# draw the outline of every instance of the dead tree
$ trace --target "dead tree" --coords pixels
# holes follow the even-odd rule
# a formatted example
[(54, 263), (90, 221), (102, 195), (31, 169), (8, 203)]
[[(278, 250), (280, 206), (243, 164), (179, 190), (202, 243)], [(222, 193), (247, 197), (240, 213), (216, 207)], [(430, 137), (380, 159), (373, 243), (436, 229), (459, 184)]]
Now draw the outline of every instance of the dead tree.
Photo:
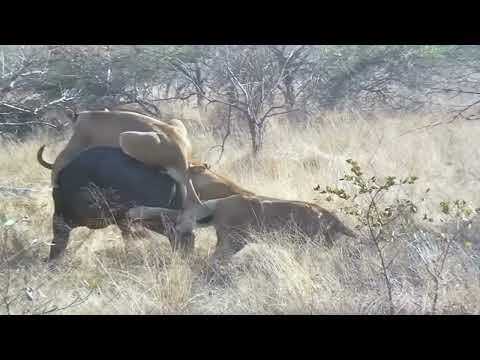
[(284, 69), (284, 74), (278, 86), (281, 92), (288, 111), (290, 111), (289, 116), (296, 113), (291, 111), (297, 107), (297, 100), (303, 93), (307, 87), (314, 79), (311, 62), (309, 58), (312, 47), (303, 45), (294, 47), (285, 45), (268, 46), (273, 55), (275, 60), (280, 68)]
[[(214, 86), (209, 87), (208, 95), (203, 96), (210, 103), (219, 103), (229, 107), (247, 122), (253, 154), (258, 155), (263, 145), (267, 121), (272, 117), (292, 112), (297, 109), (290, 109), (284, 98), (279, 96), (279, 85), (285, 80), (285, 69), (288, 63), (282, 65), (273, 59), (271, 52), (264, 46), (227, 46), (222, 48), (217, 59), (216, 68), (219, 73), (218, 79)], [(220, 82), (222, 86), (217, 86)], [(218, 90), (223, 88), (227, 90)]]

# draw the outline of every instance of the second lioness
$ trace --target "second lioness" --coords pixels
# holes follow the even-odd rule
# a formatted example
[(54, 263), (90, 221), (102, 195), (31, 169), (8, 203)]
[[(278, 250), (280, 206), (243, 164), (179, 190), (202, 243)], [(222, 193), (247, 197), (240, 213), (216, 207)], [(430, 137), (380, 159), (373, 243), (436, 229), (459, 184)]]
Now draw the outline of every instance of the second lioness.
[[(335, 214), (315, 204), (299, 201), (292, 201), (254, 195), (240, 194), (204, 202), (202, 207), (196, 206), (185, 210), (184, 219), (191, 219), (193, 223), (188, 221), (177, 223), (177, 231), (181, 233), (199, 227), (214, 226), (217, 234), (217, 245), (213, 258), (213, 262), (217, 261), (226, 262), (245, 245), (244, 239), (249, 237), (251, 231), (260, 232), (265, 231), (270, 232), (280, 230), (289, 224), (295, 225), (304, 235), (313, 240), (319, 236), (323, 236), (327, 245), (331, 245), (338, 234), (343, 234), (350, 237), (355, 237), (355, 233), (342, 223)], [(131, 209), (128, 213), (131, 218), (141, 218), (150, 220), (159, 219), (166, 215), (175, 216), (178, 211), (169, 209), (141, 206)]]

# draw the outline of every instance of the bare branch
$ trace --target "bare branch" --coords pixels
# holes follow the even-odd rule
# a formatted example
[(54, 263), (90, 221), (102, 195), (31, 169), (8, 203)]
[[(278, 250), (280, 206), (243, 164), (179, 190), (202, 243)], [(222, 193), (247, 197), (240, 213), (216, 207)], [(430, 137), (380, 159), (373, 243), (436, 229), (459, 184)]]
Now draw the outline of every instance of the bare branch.
[(268, 117), (268, 115), (269, 115), (271, 111), (278, 109), (284, 108), (285, 106), (286, 105), (282, 105), (280, 106), (276, 106), (270, 107), (268, 111), (266, 111), (263, 117), (264, 118)]
[(242, 91), (244, 95), (247, 102), (247, 104), (250, 100), (249, 94), (248, 93), (245, 88), (234, 74), (230, 68), (230, 67), (227, 61), (226, 68), (227, 70), (230, 75), (230, 78), (233, 84), (238, 86)]
[(213, 150), (215, 148), (220, 147), (221, 149), (221, 151), (217, 160), (214, 165), (217, 165), (221, 160), (223, 156), (224, 151), (227, 138), (230, 136), (231, 132), (231, 106), (229, 106), (227, 121), (227, 130), (225, 135), (222, 140), (222, 144), (220, 145), (216, 145), (210, 148), (209, 151)]
[(47, 126), (53, 128), (57, 130), (62, 127), (64, 126), (62, 125), (58, 126), (47, 122), (41, 121), (29, 121), (29, 122), (9, 123), (0, 123), (0, 126), (21, 126), (38, 125), (42, 125)]
[(461, 117), (467, 120), (470, 120), (470, 118), (466, 118), (463, 114), (470, 109), (476, 105), (480, 104), (480, 100), (478, 100), (467, 106), (462, 109), (454, 111), (457, 114), (450, 119), (451, 120), (434, 122), (423, 126), (408, 130), (400, 134), (399, 137), (420, 130), (431, 128), (442, 125), (450, 124), (456, 120)]
[(209, 97), (202, 94), (199, 94), (209, 102), (207, 103), (220, 103), (225, 105), (236, 109), (241, 112), (245, 113), (247, 112), (246, 110), (241, 108), (234, 104), (218, 99), (212, 99)]
[[(77, 296), (69, 303), (65, 306), (59, 307), (56, 305), (53, 306), (49, 309), (42, 309), (38, 308), (34, 310), (34, 313), (37, 313), (43, 315), (51, 313), (60, 311), (77, 306), (78, 306), (87, 301), (90, 296), (92, 295), (95, 290), (95, 289), (91, 288), (87, 295), (83, 297)], [(45, 307), (49, 302), (50, 304), (51, 300), (49, 301), (43, 305)]]
[(195, 92), (193, 93), (191, 93), (184, 96), (176, 96), (164, 98), (161, 98), (149, 99), (149, 101), (167, 101), (176, 100), (180, 100), (184, 101), (187, 100), (193, 96), (199, 95), (204, 96), (201, 94), (199, 94)]
[(431, 88), (431, 90), (436, 90), (440, 92), (455, 92), (461, 94), (467, 94), (480, 95), (480, 92), (470, 91), (468, 91), (460, 89), (442, 88)]
[(301, 111), (298, 109), (290, 109), (292, 110), (282, 111), (284, 112), (279, 112), (271, 114), (270, 114), (264, 118), (274, 117), (275, 116), (287, 114), (292, 112)]
[(19, 111), (26, 113), (32, 113), (32, 110), (27, 109), (23, 108), (13, 105), (4, 102), (0, 102), (0, 105)]
[(39, 107), (34, 109), (33, 112), (33, 113), (35, 116), (38, 112), (43, 110), (48, 107), (61, 103), (67, 102), (75, 99), (76, 97), (77, 96), (72, 96), (68, 97), (65, 95), (60, 98), (52, 101)]

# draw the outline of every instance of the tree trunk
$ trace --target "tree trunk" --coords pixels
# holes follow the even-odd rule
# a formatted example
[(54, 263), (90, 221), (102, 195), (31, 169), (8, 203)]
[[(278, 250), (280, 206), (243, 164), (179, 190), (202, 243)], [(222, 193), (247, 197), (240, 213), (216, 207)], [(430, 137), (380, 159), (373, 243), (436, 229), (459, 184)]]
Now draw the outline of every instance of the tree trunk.
[(165, 85), (164, 96), (166, 98), (168, 98), (170, 94), (171, 84), (172, 86), (173, 79), (169, 80), (168, 80)]
[(253, 155), (256, 157), (260, 152), (263, 146), (263, 126), (257, 124), (256, 120), (253, 118), (248, 118), (248, 122), (249, 126)]
[(198, 90), (197, 88), (198, 93), (196, 97), (197, 99), (197, 106), (199, 111), (202, 116), (205, 112), (204, 99), (203, 94), (204, 96), (205, 92), (203, 84), (203, 80), (200, 67), (198, 63), (196, 61), (195, 66), (195, 79)]
[(284, 94), (285, 100), (286, 105), (287, 103), (287, 109), (290, 110), (294, 109), (295, 105), (295, 93), (293, 84), (293, 80), (292, 76), (289, 74), (287, 75), (286, 75), (283, 81), (284, 82), (285, 90)]
[(293, 84), (293, 77), (289, 74), (283, 79), (285, 90), (283, 93), (286, 106), (286, 110), (290, 112), (287, 113), (287, 119), (290, 121), (295, 122), (299, 120), (299, 114), (293, 110), (295, 109), (296, 105), (295, 90)]
[(5, 78), (5, 59), (4, 50), (2, 50), (1, 53), (2, 70), (2, 79)]

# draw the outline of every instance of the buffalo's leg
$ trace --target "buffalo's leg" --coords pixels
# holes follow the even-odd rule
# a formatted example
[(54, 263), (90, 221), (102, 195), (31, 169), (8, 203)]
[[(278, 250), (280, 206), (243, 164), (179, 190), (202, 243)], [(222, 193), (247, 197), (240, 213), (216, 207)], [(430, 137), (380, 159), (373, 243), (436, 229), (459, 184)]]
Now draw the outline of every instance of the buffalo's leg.
[(122, 238), (125, 242), (128, 242), (132, 240), (133, 236), (132, 232), (128, 225), (124, 224), (118, 224), (118, 228), (120, 229)]
[(53, 235), (53, 239), (52, 244), (50, 250), (48, 262), (51, 263), (59, 258), (64, 252), (66, 248), (70, 235), (72, 229), (65, 221), (62, 216), (58, 215), (54, 215), (52, 221)]
[(160, 234), (164, 235), (168, 238), (173, 252), (178, 251), (181, 256), (184, 257), (192, 253), (193, 253), (195, 244), (195, 236), (192, 232), (178, 233), (175, 229), (175, 222), (176, 216), (163, 215), (159, 218), (154, 220), (153, 219), (145, 220), (144, 224), (147, 228)]
[(121, 223), (123, 224), (117, 224), (121, 232), (121, 238), (122, 236), (124, 247), (123, 245), (124, 254), (126, 258), (129, 258), (130, 256), (133, 252), (133, 244), (134, 236), (132, 231), (129, 225), (125, 224)]
[(188, 232), (180, 234), (177, 234), (173, 232), (169, 232), (167, 236), (170, 242), (173, 253), (178, 251), (181, 257), (185, 257), (193, 253), (195, 244), (195, 236), (192, 232)]
[(195, 244), (195, 236), (193, 231), (189, 231), (181, 233), (175, 229), (175, 220), (172, 218), (165, 218), (163, 221), (164, 230), (170, 242), (173, 253), (178, 251), (181, 257), (185, 257), (192, 254), (194, 250)]
[(329, 248), (333, 247), (334, 241), (336, 237), (337, 233), (335, 228), (333, 227), (335, 226), (329, 226), (324, 232), (324, 239), (325, 237), (324, 245), (328, 248)]

